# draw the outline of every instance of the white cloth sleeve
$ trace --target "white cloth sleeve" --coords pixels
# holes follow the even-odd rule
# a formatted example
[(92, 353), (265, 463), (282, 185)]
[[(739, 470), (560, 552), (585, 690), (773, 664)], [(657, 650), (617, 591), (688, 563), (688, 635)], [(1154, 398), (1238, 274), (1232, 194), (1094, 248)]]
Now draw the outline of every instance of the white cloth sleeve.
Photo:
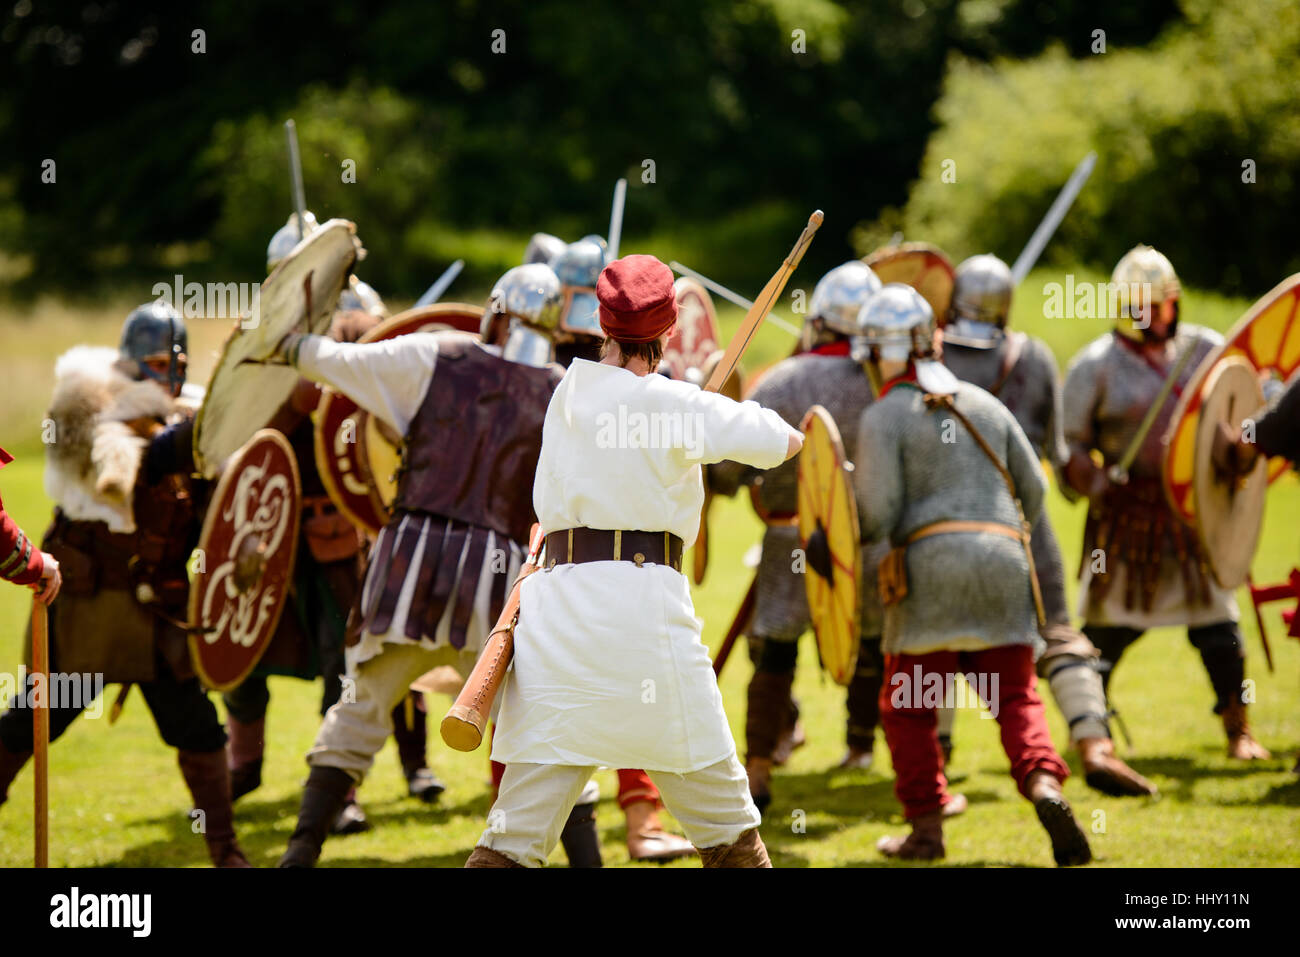
[(695, 442), (683, 451), (688, 459), (700, 464), (708, 464), (731, 460), (762, 469), (771, 469), (785, 461), (791, 435), (798, 435), (799, 431), (789, 425), (773, 410), (764, 408), (753, 401), (738, 402), (721, 395), (700, 390), (693, 393), (687, 400), (688, 413), (695, 417)]
[(364, 409), (404, 435), (423, 400), (433, 376), (438, 350), (436, 337), (432, 334), (414, 333), (371, 343), (342, 343), (323, 336), (306, 336), (297, 354), (296, 367), (301, 374), (345, 394)]

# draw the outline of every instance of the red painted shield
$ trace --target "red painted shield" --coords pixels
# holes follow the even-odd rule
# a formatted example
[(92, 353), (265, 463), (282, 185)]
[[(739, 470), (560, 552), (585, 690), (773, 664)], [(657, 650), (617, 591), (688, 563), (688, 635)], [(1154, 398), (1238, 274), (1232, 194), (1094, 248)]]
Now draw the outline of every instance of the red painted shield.
[[(378, 448), (385, 443), (367, 442), (369, 415), (348, 397), (326, 387), (315, 415), (315, 454), (317, 465), (328, 495), (342, 514), (365, 532), (375, 536), (387, 522), (392, 496), (391, 469), (376, 472), (375, 459), (392, 459), (392, 446)], [(482, 315), (482, 307), (461, 303), (439, 303), (406, 311), (387, 320), (365, 334), (359, 342), (371, 342), (416, 332), (454, 330), (478, 334)]]
[(720, 348), (720, 335), (714, 306), (708, 291), (697, 282), (687, 277), (681, 277), (674, 282), (678, 308), (678, 317), (675, 331), (666, 344), (662, 361), (675, 379), (705, 382), (700, 372), (711, 355)]
[(188, 616), (192, 626), (188, 644), (196, 673), (207, 687), (224, 692), (238, 685), (256, 665), (271, 640), (284, 607), (292, 579), (301, 507), (300, 481), (292, 448), (281, 432), (263, 428), (227, 460), (208, 506), (197, 551), (191, 565), (193, 572)]

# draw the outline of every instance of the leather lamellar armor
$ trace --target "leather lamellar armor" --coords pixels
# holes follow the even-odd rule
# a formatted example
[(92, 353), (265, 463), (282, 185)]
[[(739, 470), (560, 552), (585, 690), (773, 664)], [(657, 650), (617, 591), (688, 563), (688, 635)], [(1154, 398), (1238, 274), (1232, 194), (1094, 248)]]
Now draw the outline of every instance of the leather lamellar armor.
[(411, 423), (405, 439), (395, 507), (399, 511), (426, 512), (489, 529), (516, 542), (525, 542), (536, 518), (532, 504), (532, 489), (541, 448), (543, 424), (550, 398), (563, 375), (559, 366), (536, 368), (503, 359), (468, 337), (452, 334), (439, 337), (437, 367), (423, 401)]

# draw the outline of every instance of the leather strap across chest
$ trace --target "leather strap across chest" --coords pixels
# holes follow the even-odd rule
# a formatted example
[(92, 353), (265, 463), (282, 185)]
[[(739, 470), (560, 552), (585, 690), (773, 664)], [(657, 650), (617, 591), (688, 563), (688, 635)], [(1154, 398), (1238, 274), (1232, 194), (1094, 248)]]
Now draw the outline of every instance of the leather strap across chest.
[(630, 561), (640, 568), (645, 564), (666, 565), (680, 572), (684, 544), (681, 538), (666, 531), (656, 532), (594, 529), (580, 527), (548, 533), (546, 537), (546, 554), (545, 567), (549, 569), (557, 564), (582, 563), (602, 561)]

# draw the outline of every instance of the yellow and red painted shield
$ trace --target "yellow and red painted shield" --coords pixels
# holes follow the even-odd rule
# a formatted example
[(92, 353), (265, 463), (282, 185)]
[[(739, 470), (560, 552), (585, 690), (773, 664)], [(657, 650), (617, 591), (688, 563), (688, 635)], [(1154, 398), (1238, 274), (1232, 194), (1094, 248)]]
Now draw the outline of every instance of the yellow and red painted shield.
[[(1187, 523), (1193, 524), (1196, 510), (1194, 482), (1198, 425), (1202, 405), (1206, 398), (1211, 374), (1220, 361), (1226, 357), (1241, 356), (1256, 370), (1262, 380), (1274, 378), (1282, 383), (1288, 382), (1300, 366), (1300, 277), (1300, 273), (1289, 277), (1257, 301), (1227, 334), (1225, 343), (1206, 357), (1191, 378), (1176, 407), (1164, 437), (1165, 447), (1162, 476), (1166, 496), (1175, 512)], [(1287, 462), (1280, 458), (1268, 462), (1268, 479), (1271, 483), (1286, 470)]]
[(189, 652), (196, 672), (205, 686), (222, 693), (238, 685), (254, 668), (271, 641), (285, 605), (293, 575), (301, 509), (300, 479), (292, 448), (281, 432), (263, 428), (227, 460), (208, 506), (197, 550), (191, 561), (192, 577), (188, 613), (190, 623)]
[(698, 375), (700, 384), (707, 380), (700, 374), (706, 363), (720, 347), (720, 337), (715, 308), (707, 290), (692, 278), (680, 277), (674, 284), (678, 308), (677, 324), (665, 347), (662, 361), (674, 379), (695, 381)]
[(947, 315), (955, 280), (955, 272), (951, 261), (936, 245), (920, 242), (910, 242), (895, 246), (881, 247), (862, 259), (873, 271), (884, 285), (893, 282), (906, 284), (917, 290), (930, 305), (937, 322)]
[[(394, 474), (400, 458), (393, 437), (384, 434), (379, 424), (347, 396), (325, 387), (316, 412), (314, 448), (317, 466), (328, 495), (342, 514), (362, 530), (374, 536), (387, 523), (389, 511), (395, 492)], [(384, 321), (361, 337), (360, 342), (373, 342), (411, 333), (454, 330), (478, 335), (482, 314), (482, 307), (461, 303), (439, 303), (409, 310)]]
[(860, 530), (852, 477), (853, 464), (846, 460), (838, 426), (824, 407), (815, 404), (803, 418), (804, 445), (798, 460), (798, 531), (806, 562), (804, 573), (807, 598), (822, 664), (837, 684), (848, 686), (854, 674), (859, 646), (860, 577), (861, 573)]

